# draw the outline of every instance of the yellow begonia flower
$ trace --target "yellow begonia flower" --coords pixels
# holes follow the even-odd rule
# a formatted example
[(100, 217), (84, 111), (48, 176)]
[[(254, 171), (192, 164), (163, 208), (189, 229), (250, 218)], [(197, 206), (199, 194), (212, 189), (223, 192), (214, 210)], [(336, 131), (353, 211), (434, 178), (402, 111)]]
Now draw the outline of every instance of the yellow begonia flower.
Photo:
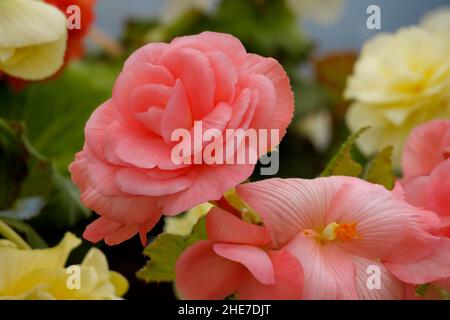
[(410, 27), (399, 30), (396, 34), (382, 34), (377, 36), (364, 45), (363, 49), (354, 69), (354, 73), (348, 80), (345, 97), (354, 101), (347, 113), (347, 123), (351, 131), (355, 132), (364, 126), (371, 126), (371, 130), (364, 133), (358, 141), (358, 145), (363, 153), (370, 155), (384, 147), (390, 145), (394, 146), (394, 154), (393, 158), (395, 166), (399, 167), (404, 142), (412, 129), (418, 125), (433, 119), (450, 117), (450, 42), (447, 38), (418, 27)]
[[(99, 249), (91, 248), (80, 265), (64, 267), (71, 251), (80, 244), (81, 240), (67, 232), (61, 243), (54, 248), (30, 250), (19, 249), (11, 242), (3, 239), (0, 243), (0, 299), (38, 299), (79, 300), (84, 299), (88, 300), (95, 299), (117, 299), (124, 295), (128, 289), (128, 281), (121, 275), (110, 270), (105, 256)], [(76, 286), (70, 285), (72, 278), (79, 276), (79, 281), (74, 281)]]
[(207, 214), (209, 210), (214, 206), (209, 203), (203, 203), (189, 210), (184, 214), (179, 216), (173, 217), (165, 217), (164, 232), (167, 233), (183, 236), (187, 236), (191, 234), (193, 228), (200, 218)]
[(51, 76), (57, 72), (63, 64), (67, 41), (67, 36), (66, 19), (65, 15), (54, 6), (35, 0), (0, 0), (0, 70), (9, 75), (26, 80), (40, 80)]

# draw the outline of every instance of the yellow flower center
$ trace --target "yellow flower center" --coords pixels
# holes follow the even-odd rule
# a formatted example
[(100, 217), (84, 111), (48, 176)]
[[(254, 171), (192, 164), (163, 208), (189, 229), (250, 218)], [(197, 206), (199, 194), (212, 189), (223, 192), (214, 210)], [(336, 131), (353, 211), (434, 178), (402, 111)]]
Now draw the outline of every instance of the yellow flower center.
[(357, 222), (349, 223), (343, 223), (339, 224), (335, 222), (331, 222), (323, 229), (321, 233), (316, 232), (308, 229), (303, 231), (303, 235), (308, 237), (312, 236), (316, 237), (319, 241), (332, 241), (336, 240), (342, 242), (349, 242), (355, 239), (359, 239), (361, 238), (357, 231)]

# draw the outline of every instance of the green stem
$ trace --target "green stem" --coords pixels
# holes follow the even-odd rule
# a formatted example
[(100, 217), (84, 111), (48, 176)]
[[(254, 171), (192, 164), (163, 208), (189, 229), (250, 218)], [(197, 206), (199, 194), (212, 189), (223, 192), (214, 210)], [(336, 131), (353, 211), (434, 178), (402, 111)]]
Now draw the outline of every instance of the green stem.
[(19, 234), (18, 234), (8, 225), (2, 221), (0, 219), (0, 235), (4, 236), (7, 239), (16, 244), (19, 249), (22, 249), (31, 250), (31, 247), (21, 238)]

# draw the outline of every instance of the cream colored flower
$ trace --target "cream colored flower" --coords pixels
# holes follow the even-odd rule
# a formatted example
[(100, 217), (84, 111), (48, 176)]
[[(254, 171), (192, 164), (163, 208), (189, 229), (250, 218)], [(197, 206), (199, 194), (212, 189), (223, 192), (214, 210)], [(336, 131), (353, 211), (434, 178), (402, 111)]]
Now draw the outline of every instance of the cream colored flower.
[(177, 216), (173, 217), (165, 217), (164, 232), (167, 233), (183, 236), (187, 236), (191, 234), (193, 228), (200, 218), (207, 214), (209, 210), (214, 206), (209, 203), (203, 203), (189, 210), (182, 215)]
[(388, 145), (394, 146), (394, 161), (397, 167), (400, 162), (400, 155), (405, 140), (412, 128), (422, 123), (433, 119), (450, 117), (450, 41), (439, 35), (417, 27), (410, 27), (399, 30), (396, 34), (382, 34), (377, 36), (364, 45), (363, 49), (354, 69), (354, 73), (349, 79), (345, 93), (345, 97), (354, 101), (347, 114), (347, 124), (353, 133), (362, 127), (371, 125), (372, 129), (363, 134), (358, 142), (360, 148), (367, 156)]
[(35, 0), (0, 0), (0, 70), (9, 75), (27, 80), (38, 80), (46, 78), (56, 73), (63, 64), (67, 38), (66, 20), (65, 15), (54, 6)]
[[(26, 250), (17, 248), (12, 242), (5, 240), (0, 240), (0, 299), (111, 299), (116, 299), (124, 295), (128, 288), (128, 282), (122, 275), (109, 270), (106, 258), (100, 250), (93, 248), (89, 251), (80, 265), (75, 266), (79, 272), (68, 273), (72, 267), (64, 268), (70, 252), (82, 242), (71, 233), (67, 233), (60, 244), (55, 247), (47, 249)], [(79, 275), (79, 286), (70, 286), (70, 277)]]
[(432, 32), (439, 33), (446, 37), (450, 37), (450, 6), (445, 6), (447, 7), (442, 7), (434, 10), (426, 14), (421, 21), (420, 25), (424, 28)]

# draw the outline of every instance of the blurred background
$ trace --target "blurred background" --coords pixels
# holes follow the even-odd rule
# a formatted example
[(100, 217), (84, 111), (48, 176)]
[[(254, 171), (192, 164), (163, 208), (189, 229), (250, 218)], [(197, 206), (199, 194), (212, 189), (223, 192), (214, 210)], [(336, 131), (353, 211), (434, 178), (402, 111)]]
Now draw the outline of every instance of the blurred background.
[[(16, 199), (13, 206), (0, 211), (0, 216), (15, 224), (37, 248), (58, 243), (65, 231), (70, 230), (79, 235), (94, 217), (79, 203), (77, 191), (69, 179), (67, 167), (84, 143), (83, 126), (93, 110), (110, 97), (113, 84), (127, 56), (139, 47), (151, 41), (169, 41), (174, 37), (208, 30), (232, 33), (243, 42), (248, 51), (276, 58), (289, 73), (296, 98), (296, 108), (294, 120), (280, 147), (280, 170), (277, 176), (311, 178), (317, 176), (349, 134), (343, 118), (349, 104), (341, 96), (362, 44), (380, 32), (392, 32), (403, 26), (417, 24), (424, 15), (434, 9), (450, 4), (450, 0), (211, 0), (166, 1), (161, 0), (97, 0), (90, 33), (85, 37), (86, 47), (84, 54), (73, 60), (53, 80), (40, 83), (27, 84), (10, 81), (10, 86), (0, 86), (0, 116), (12, 120), (23, 121), (22, 133), (38, 155), (38, 172), (52, 171), (52, 183), (46, 188), (40, 187), (42, 193), (32, 193)], [(139, 239), (135, 238), (113, 247), (98, 245), (107, 256), (112, 269), (124, 274), (132, 285), (125, 298), (162, 300), (174, 298), (172, 285), (165, 283), (146, 283), (136, 279), (135, 274), (146, 262)], [(374, 4), (381, 8), (381, 30), (369, 30), (366, 25), (368, 6)], [(85, 244), (71, 256), (72, 261), (79, 261), (91, 244)], [(149, 236), (153, 237), (163, 230), (162, 220)], [(261, 178), (256, 173), (253, 179)]]

